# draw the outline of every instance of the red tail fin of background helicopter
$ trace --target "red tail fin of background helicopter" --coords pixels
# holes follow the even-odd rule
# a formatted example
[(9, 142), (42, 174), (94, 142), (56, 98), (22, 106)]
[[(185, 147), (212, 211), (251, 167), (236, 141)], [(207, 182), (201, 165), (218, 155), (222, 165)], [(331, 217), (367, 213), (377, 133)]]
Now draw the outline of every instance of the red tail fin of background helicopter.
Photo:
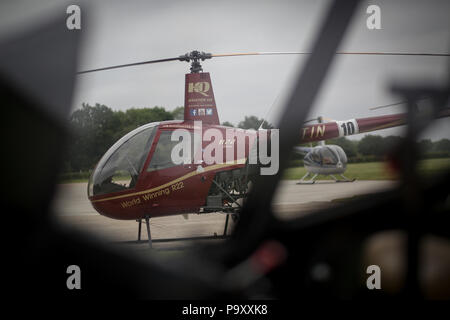
[(185, 83), (185, 99), (184, 120), (201, 121), (205, 123), (220, 125), (211, 81), (209, 73), (190, 73), (186, 74)]

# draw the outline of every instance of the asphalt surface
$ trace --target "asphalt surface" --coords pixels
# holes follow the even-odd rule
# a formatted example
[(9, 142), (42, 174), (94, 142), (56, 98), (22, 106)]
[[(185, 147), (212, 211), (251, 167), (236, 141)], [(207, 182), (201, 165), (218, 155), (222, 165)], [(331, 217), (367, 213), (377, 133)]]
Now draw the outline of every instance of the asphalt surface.
[[(129, 244), (137, 240), (138, 223), (134, 220), (127, 221), (110, 219), (100, 215), (93, 209), (87, 197), (87, 183), (72, 183), (68, 184), (60, 184), (54, 199), (53, 207), (55, 218), (59, 223), (85, 231), (91, 234), (97, 239), (108, 243)], [(291, 219), (306, 214), (312, 214), (319, 209), (336, 205), (332, 200), (381, 191), (394, 187), (395, 183), (391, 181), (357, 181), (350, 183), (337, 183), (330, 181), (319, 181), (312, 185), (297, 185), (295, 180), (281, 182), (273, 203), (273, 208), (280, 219)], [(226, 215), (219, 213), (211, 213), (209, 214), (189, 214), (187, 220), (182, 215), (154, 218), (150, 220), (152, 239), (166, 239), (223, 235)], [(155, 248), (170, 248), (175, 246), (174, 242), (153, 243)], [(148, 239), (144, 222), (142, 228), (142, 240)], [(230, 218), (229, 232), (231, 232), (234, 224)], [(184, 245), (190, 241), (183, 241)]]
[[(87, 183), (60, 184), (53, 204), (54, 216), (58, 223), (84, 231), (95, 239), (109, 246), (139, 255), (145, 258), (151, 253), (162, 261), (184, 254), (188, 255), (203, 242), (218, 243), (224, 240), (187, 240), (163, 242), (153, 242), (153, 250), (149, 249), (146, 232), (145, 224), (142, 225), (142, 242), (136, 243), (138, 226), (136, 221), (113, 220), (99, 215), (92, 207), (86, 195)], [(395, 181), (356, 181), (352, 183), (336, 183), (329, 181), (320, 181), (312, 185), (297, 185), (295, 181), (282, 181), (273, 203), (273, 208), (280, 219), (290, 219), (314, 212), (322, 208), (327, 208), (340, 204), (333, 200), (382, 191), (395, 187)], [(398, 290), (403, 273), (401, 266), (406, 262), (401, 259), (406, 239), (403, 233), (395, 231), (378, 233), (368, 240), (365, 256), (369, 264), (379, 265), (383, 271), (383, 287), (390, 292)], [(154, 240), (171, 238), (202, 237), (223, 234), (225, 215), (218, 213), (209, 214), (190, 214), (187, 220), (180, 215), (151, 219), (151, 233)], [(450, 297), (448, 289), (448, 272), (450, 264), (449, 247), (448, 243), (437, 237), (427, 236), (422, 244), (424, 255), (421, 277), (427, 297), (434, 298)], [(230, 218), (230, 232), (234, 224)]]

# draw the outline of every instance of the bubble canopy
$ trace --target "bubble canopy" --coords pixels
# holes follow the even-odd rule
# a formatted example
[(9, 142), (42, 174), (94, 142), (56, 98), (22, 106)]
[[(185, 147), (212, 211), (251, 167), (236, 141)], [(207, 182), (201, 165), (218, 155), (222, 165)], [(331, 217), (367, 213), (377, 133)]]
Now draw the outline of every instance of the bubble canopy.
[(159, 122), (155, 122), (144, 125), (130, 132), (116, 142), (105, 154), (100, 160), (95, 168), (93, 173), (90, 178), (88, 188), (88, 193), (89, 197), (96, 195), (104, 194), (121, 191), (133, 188), (136, 183), (156, 134)]
[(317, 146), (312, 149), (304, 158), (304, 164), (306, 168), (310, 171), (314, 173), (325, 174), (333, 172), (334, 173), (342, 173), (345, 171), (347, 162), (347, 157), (344, 151), (340, 146), (334, 145), (327, 145), (323, 146)]

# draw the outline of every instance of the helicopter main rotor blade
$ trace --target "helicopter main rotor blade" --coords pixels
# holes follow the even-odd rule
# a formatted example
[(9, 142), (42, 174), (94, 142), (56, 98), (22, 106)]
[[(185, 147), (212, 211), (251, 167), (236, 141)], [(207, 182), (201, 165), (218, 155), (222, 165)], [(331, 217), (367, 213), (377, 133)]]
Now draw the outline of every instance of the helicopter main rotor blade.
[[(337, 52), (334, 54), (341, 55), (373, 55), (396, 56), (423, 56), (444, 57), (450, 57), (450, 53), (420, 53), (398, 52)], [(244, 56), (267, 55), (307, 55), (312, 54), (309, 52), (250, 52), (246, 53), (238, 53), (216, 54), (212, 54), (211, 57), (219, 57), (240, 56)]]
[[(393, 103), (382, 105), (377, 106), (369, 108), (369, 110), (376, 110), (393, 106), (401, 105), (409, 102), (405, 100), (406, 101), (401, 101)], [(319, 117), (318, 117), (307, 120), (306, 120), (303, 122), (304, 124), (319, 120)], [(335, 120), (330, 118), (324, 117), (322, 117), (322, 120), (329, 121), (337, 121)], [(423, 98), (418, 98), (417, 101), (427, 100), (431, 98), (428, 97), (421, 97)]]
[[(82, 74), (94, 72), (141, 65), (173, 61), (185, 61), (189, 62), (192, 60), (202, 60), (209, 59), (213, 57), (247, 56), (266, 55), (308, 55), (312, 53), (308, 52), (257, 52), (216, 54), (205, 53), (203, 52), (194, 51), (183, 56), (161, 59), (138, 62), (113, 66), (106, 67), (87, 70), (77, 72), (77, 74)], [(397, 52), (336, 52), (335, 55), (372, 55), (395, 56), (421, 56), (444, 57), (450, 57), (450, 53), (419, 53)]]
[[(404, 100), (406, 101), (402, 101), (394, 103), (378, 106), (369, 108), (369, 110), (375, 110), (383, 108), (385, 108), (393, 106), (400, 105), (408, 103), (408, 101)], [(425, 97), (417, 99), (417, 101), (420, 101), (430, 99), (429, 97)]]
[(126, 67), (142, 65), (156, 63), (172, 61), (179, 60), (179, 56), (175, 58), (171, 58), (152, 60), (147, 61), (132, 63), (119, 65), (94, 69), (86, 70), (77, 72), (77, 74), (83, 74), (92, 72), (108, 70), (113, 69), (122, 68)]

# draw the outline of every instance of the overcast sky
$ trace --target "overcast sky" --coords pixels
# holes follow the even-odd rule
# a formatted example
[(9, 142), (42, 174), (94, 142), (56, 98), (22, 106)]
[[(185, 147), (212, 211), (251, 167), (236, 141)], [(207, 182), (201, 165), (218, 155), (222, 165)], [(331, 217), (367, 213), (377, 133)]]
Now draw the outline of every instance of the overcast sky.
[[(152, 59), (178, 56), (192, 50), (219, 53), (256, 51), (309, 51), (329, 1), (119, 1), (89, 1), (89, 7), (82, 4), (82, 28), (85, 38), (80, 70)], [(446, 81), (450, 58), (418, 57), (337, 56), (310, 116), (320, 115), (339, 120), (402, 112), (402, 106), (370, 112), (369, 107), (397, 102), (402, 99), (389, 93), (389, 86), (397, 80), (438, 82)], [(450, 47), (450, 1), (372, 1), (361, 4), (340, 51), (443, 52), (448, 52)], [(306, 60), (304, 56), (259, 56), (247, 57), (218, 58), (203, 62), (203, 70), (211, 74), (220, 120), (236, 124), (247, 115), (266, 116), (272, 121), (289, 92), (289, 85)], [(124, 110), (131, 107), (145, 107), (162, 106), (170, 110), (184, 104), (184, 74), (189, 72), (189, 64), (178, 61), (107, 71), (79, 76), (73, 108), (79, 108), (82, 102), (104, 104), (115, 110)], [(55, 1), (42, 1), (43, 6), (38, 11), (34, 1), (7, 1), (0, 6), (2, 33), (6, 32), (3, 25), (16, 23), (56, 8)], [(380, 5), (382, 30), (368, 30), (366, 26), (368, 4)], [(445, 137), (450, 138), (450, 120), (441, 120), (427, 136), (435, 139)], [(385, 135), (399, 133), (399, 129), (389, 129), (378, 133)]]

